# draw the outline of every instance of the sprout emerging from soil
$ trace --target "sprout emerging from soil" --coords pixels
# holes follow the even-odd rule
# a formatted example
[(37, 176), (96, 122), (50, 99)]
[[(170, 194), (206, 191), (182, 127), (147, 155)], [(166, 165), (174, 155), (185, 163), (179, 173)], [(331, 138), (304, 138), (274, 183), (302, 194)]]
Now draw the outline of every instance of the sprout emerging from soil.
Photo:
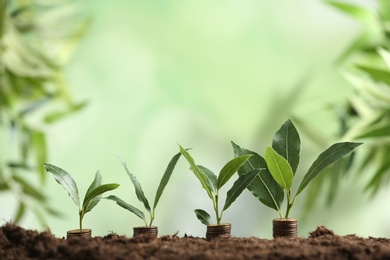
[[(223, 212), (230, 207), (230, 206), (255, 178), (261, 170), (249, 172), (240, 176), (235, 182), (232, 187), (227, 193), (226, 200), (222, 211), (219, 211), (219, 205), (218, 200), (219, 196), (219, 192), (222, 187), (234, 174), (252, 155), (249, 154), (237, 157), (228, 162), (221, 170), (218, 177), (210, 170), (205, 167), (196, 164), (188, 152), (179, 145), (181, 152), (190, 165), (193, 172), (200, 181), (202, 186), (206, 191), (210, 199), (212, 200), (217, 222), (217, 224), (221, 224)], [(211, 217), (207, 212), (201, 209), (196, 209), (195, 213), (198, 219), (205, 225), (211, 225)]]
[(152, 226), (155, 216), (155, 210), (162, 194), (166, 186), (181, 155), (181, 153), (179, 153), (174, 156), (169, 163), (165, 172), (161, 180), (155, 196), (154, 203), (152, 208), (150, 207), (149, 202), (143, 192), (141, 185), (138, 181), (136, 177), (129, 171), (125, 162), (120, 158), (122, 164), (131, 180), (135, 189), (136, 195), (139, 201), (142, 202), (146, 210), (149, 212), (150, 218), (149, 225), (147, 222), (144, 212), (133, 206), (116, 196), (112, 195), (105, 198), (111, 200), (115, 201), (119, 206), (133, 213), (144, 221), (145, 226)]
[(80, 203), (79, 194), (77, 186), (74, 180), (69, 173), (62, 169), (56, 166), (49, 164), (44, 163), (45, 171), (52, 173), (56, 181), (63, 186), (63, 187), (68, 193), (71, 198), (78, 207), (79, 215), (79, 224), (80, 232), (82, 229), (82, 221), (86, 213), (90, 211), (98, 204), (102, 197), (102, 193), (116, 189), (120, 184), (109, 183), (111, 184), (102, 184), (102, 179), (101, 175), (99, 171), (96, 172), (95, 177), (93, 181), (89, 187), (84, 197), (82, 205)]
[[(239, 175), (243, 175), (249, 172), (257, 170), (259, 173), (255, 179), (248, 187), (252, 194), (265, 205), (276, 210), (281, 218), (288, 218), (291, 209), (295, 202), (297, 197), (307, 186), (312, 180), (316, 177), (327, 167), (350, 153), (362, 143), (346, 142), (337, 143), (332, 145), (318, 156), (304, 176), (295, 195), (292, 196), (291, 188), (300, 159), (300, 152), (301, 144), (299, 135), (292, 121), (288, 119), (276, 133), (273, 139), (272, 147), (268, 146), (266, 149), (264, 158), (255, 152), (242, 148), (232, 142), (234, 153), (236, 157), (248, 154), (253, 155), (241, 168), (238, 172)], [(282, 213), (281, 207), (284, 197), (286, 193), (287, 203), (286, 215)]]

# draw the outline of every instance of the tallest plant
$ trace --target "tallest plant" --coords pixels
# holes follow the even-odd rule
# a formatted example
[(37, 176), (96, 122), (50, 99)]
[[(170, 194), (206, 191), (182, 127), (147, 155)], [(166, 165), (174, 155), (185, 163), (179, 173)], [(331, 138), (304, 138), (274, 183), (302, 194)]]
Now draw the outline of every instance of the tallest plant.
[[(236, 157), (248, 154), (253, 154), (238, 172), (241, 175), (257, 169), (264, 169), (258, 175), (248, 188), (263, 204), (276, 210), (284, 224), (289, 217), (290, 212), (297, 198), (313, 179), (317, 177), (325, 168), (347, 155), (362, 143), (346, 142), (336, 143), (332, 145), (318, 156), (304, 176), (294, 196), (292, 190), (292, 184), (299, 165), (300, 159), (301, 141), (297, 130), (291, 120), (287, 120), (276, 133), (273, 139), (272, 146), (268, 146), (265, 151), (264, 158), (255, 152), (244, 149), (232, 142), (234, 152)], [(286, 196), (286, 212), (284, 216), (280, 205)], [(296, 219), (294, 225), (296, 226)]]

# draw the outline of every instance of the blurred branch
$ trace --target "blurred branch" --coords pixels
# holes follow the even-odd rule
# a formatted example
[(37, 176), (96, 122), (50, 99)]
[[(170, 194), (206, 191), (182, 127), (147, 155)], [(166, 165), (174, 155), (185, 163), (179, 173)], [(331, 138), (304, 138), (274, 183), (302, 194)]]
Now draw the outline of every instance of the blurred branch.
[[(82, 13), (76, 1), (64, 0), (39, 1), (35, 0), (13, 1), (0, 0), (0, 131), (9, 133), (10, 138), (9, 143), (5, 142), (0, 143), (6, 152), (0, 155), (0, 192), (10, 192), (20, 204), (15, 213), (14, 221), (18, 222), (25, 216), (26, 210), (30, 209), (43, 224), (41, 211), (58, 214), (47, 205), (47, 200), (42, 188), (45, 182), (46, 175), (42, 165), (47, 159), (47, 141), (45, 130), (47, 124), (79, 110), (85, 106), (85, 102), (75, 103), (72, 98), (62, 70), (65, 62), (69, 58), (77, 43), (86, 31), (89, 21)], [(31, 182), (31, 175), (25, 175), (30, 172), (39, 173), (37, 185)], [(65, 108), (58, 111), (52, 111), (58, 104)]]

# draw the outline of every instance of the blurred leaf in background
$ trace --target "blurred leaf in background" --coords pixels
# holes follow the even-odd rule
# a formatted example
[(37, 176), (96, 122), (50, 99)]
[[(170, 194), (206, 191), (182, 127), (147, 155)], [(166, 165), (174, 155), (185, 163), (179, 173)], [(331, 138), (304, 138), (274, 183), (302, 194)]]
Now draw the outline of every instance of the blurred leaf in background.
[(83, 108), (86, 103), (75, 103), (70, 96), (63, 71), (63, 66), (71, 55), (77, 43), (85, 32), (88, 25), (88, 20), (75, 0), (32, 0), (14, 1), (0, 0), (0, 169), (0, 194), (11, 193), (19, 203), (12, 221), (19, 222), (25, 214), (26, 209), (32, 210), (40, 222), (44, 224), (43, 213), (58, 214), (48, 206), (46, 197), (42, 190), (46, 177), (42, 163), (47, 161), (47, 148), (45, 130), (49, 124), (65, 116)]
[[(306, 202), (306, 210), (310, 210), (314, 205), (318, 196), (313, 196), (320, 192), (324, 185), (324, 178), (328, 179), (327, 200), (328, 205), (332, 203), (340, 187), (342, 180), (347, 174), (352, 165), (356, 164), (355, 171), (360, 172), (373, 170), (365, 187), (365, 192), (375, 195), (381, 187), (387, 185), (390, 178), (390, 161), (388, 157), (390, 149), (390, 40), (390, 0), (377, 0), (375, 6), (370, 7), (335, 1), (325, 1), (332, 7), (359, 21), (363, 26), (362, 30), (338, 58), (334, 64), (340, 68), (344, 77), (351, 83), (353, 90), (345, 104), (334, 104), (330, 106), (338, 122), (339, 128), (338, 139), (347, 140), (362, 140), (365, 144), (365, 149), (359, 150), (359, 161), (355, 160), (355, 153), (339, 162), (328, 169), (329, 174), (323, 174), (311, 187)], [(319, 132), (310, 137), (320, 146), (324, 139)], [(303, 121), (296, 116), (295, 120), (308, 133), (313, 132)]]

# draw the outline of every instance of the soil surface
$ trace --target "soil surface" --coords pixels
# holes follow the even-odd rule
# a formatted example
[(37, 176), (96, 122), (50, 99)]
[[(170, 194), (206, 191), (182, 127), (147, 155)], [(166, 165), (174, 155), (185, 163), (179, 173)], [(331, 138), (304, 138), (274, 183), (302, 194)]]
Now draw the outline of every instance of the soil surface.
[(309, 238), (283, 239), (275, 239), (271, 240), (252, 237), (244, 238), (231, 237), (209, 241), (203, 238), (187, 236), (181, 237), (174, 235), (168, 235), (153, 239), (145, 237), (137, 238), (131, 238), (110, 234), (104, 237), (84, 238), (57, 238), (48, 232), (39, 232), (31, 230), (26, 230), (16, 225), (6, 224), (0, 228), (0, 259), (108, 259), (240, 259), (372, 259), (390, 259), (390, 239), (380, 238), (361, 238), (354, 235), (339, 236), (322, 226), (311, 232)]

